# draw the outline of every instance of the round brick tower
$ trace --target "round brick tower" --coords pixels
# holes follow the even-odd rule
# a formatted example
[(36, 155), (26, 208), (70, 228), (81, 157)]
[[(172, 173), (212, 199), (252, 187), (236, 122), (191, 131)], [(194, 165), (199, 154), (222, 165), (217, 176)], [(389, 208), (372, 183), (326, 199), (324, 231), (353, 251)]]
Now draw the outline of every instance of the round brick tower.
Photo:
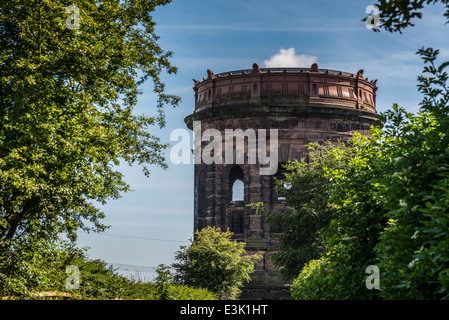
[[(376, 81), (370, 81), (363, 76), (363, 70), (359, 70), (356, 74), (319, 68), (315, 63), (309, 68), (261, 68), (255, 63), (251, 69), (216, 74), (207, 69), (207, 78), (200, 81), (194, 80), (195, 111), (185, 119), (187, 126), (195, 132), (194, 201), (194, 225), (195, 231), (208, 226), (216, 226), (223, 230), (230, 229), (238, 241), (245, 241), (248, 253), (260, 252), (264, 257), (257, 265), (251, 281), (244, 290), (242, 298), (283, 298), (287, 291), (269, 257), (279, 244), (275, 235), (281, 231), (265, 223), (261, 215), (256, 214), (256, 210), (246, 205), (261, 202), (267, 210), (285, 210), (283, 199), (278, 197), (274, 189), (274, 177), (282, 175), (282, 165), (291, 160), (307, 156), (306, 145), (314, 141), (346, 141), (356, 131), (367, 133), (370, 127), (379, 117), (376, 111)], [(260, 150), (265, 144), (267, 149)], [(269, 154), (271, 158), (262, 158)]]

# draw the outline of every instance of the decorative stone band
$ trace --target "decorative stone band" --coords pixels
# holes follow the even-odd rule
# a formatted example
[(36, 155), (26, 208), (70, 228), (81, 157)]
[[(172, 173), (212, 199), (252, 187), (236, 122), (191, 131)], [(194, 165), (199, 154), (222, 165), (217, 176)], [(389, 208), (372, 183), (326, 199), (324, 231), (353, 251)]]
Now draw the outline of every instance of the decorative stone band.
[(332, 105), (317, 104), (278, 106), (274, 105), (268, 106), (256, 106), (237, 104), (224, 107), (218, 107), (206, 109), (192, 114), (185, 118), (185, 123), (189, 129), (193, 130), (193, 121), (202, 121), (206, 123), (212, 123), (224, 120), (238, 120), (252, 118), (278, 118), (282, 117), (305, 118), (338, 119), (365, 123), (369, 126), (379, 119), (379, 114), (371, 112), (340, 107)]

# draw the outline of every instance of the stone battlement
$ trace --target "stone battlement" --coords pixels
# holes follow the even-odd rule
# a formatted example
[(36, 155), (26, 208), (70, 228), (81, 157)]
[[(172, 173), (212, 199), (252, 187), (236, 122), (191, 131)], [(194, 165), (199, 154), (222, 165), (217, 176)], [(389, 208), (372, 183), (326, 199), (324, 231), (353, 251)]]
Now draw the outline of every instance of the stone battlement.
[(376, 114), (376, 102), (377, 80), (371, 81), (363, 77), (363, 70), (359, 70), (356, 74), (328, 69), (319, 69), (316, 63), (309, 68), (261, 68), (255, 62), (252, 69), (248, 69), (215, 74), (211, 70), (207, 70), (208, 76), (201, 81), (194, 80), (195, 102), (195, 113), (212, 108), (218, 108), (236, 104), (261, 105), (328, 105), (350, 109), (361, 110)]

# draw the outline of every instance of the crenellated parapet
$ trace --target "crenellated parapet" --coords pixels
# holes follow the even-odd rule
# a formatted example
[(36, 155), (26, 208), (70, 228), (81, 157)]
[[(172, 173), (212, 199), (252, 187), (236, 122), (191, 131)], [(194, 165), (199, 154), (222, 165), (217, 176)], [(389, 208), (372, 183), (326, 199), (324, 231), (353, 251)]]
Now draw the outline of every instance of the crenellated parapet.
[(253, 68), (216, 74), (211, 70), (207, 70), (207, 77), (200, 81), (194, 80), (195, 102), (195, 113), (212, 108), (220, 108), (235, 104), (257, 106), (303, 106), (307, 105), (328, 106), (364, 111), (376, 114), (376, 102), (377, 80), (371, 81), (364, 77), (362, 69), (355, 73), (351, 73), (327, 69), (319, 69), (315, 62), (310, 68), (260, 68), (258, 64), (254, 63)]

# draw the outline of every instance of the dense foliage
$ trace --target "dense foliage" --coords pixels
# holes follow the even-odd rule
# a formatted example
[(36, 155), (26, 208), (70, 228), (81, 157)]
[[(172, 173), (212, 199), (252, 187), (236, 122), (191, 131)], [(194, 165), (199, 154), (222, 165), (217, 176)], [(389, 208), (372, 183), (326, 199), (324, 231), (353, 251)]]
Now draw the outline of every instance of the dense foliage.
[(446, 221), (449, 213), (446, 203), (449, 156), (449, 101), (448, 74), (444, 69), (449, 66), (448, 62), (435, 66), (438, 50), (428, 49), (418, 50), (426, 64), (423, 75), (419, 77), (419, 91), (424, 94), (420, 112), (416, 116), (399, 109), (386, 115), (393, 120), (386, 132), (390, 137), (391, 160), (386, 168), (384, 187), (385, 205), (389, 210), (387, 216), (389, 222), (386, 229), (381, 236), (381, 243), (375, 248), (380, 260), (379, 266), (384, 270), (383, 281), (385, 285), (382, 296), (394, 298), (449, 298), (449, 292), (447, 287), (449, 263), (445, 249), (449, 239)]
[[(166, 167), (163, 151), (167, 146), (150, 132), (152, 126), (165, 126), (165, 118), (163, 108), (165, 104), (176, 106), (180, 98), (165, 93), (165, 86), (160, 78), (161, 72), (176, 73), (177, 69), (169, 63), (172, 52), (166, 52), (159, 46), (152, 14), (157, 7), (169, 4), (171, 0), (148, 1), (144, 0), (78, 0), (74, 2), (62, 0), (0, 0), (0, 296), (29, 297), (44, 291), (66, 291), (65, 282), (68, 276), (65, 272), (67, 265), (76, 265), (80, 270), (81, 286), (71, 294), (85, 298), (115, 298), (119, 297), (160, 298), (155, 285), (132, 281), (119, 275), (102, 261), (88, 259), (82, 250), (73, 246), (78, 229), (100, 231), (106, 228), (101, 221), (104, 215), (95, 205), (118, 197), (131, 189), (117, 168), (120, 163), (141, 164), (145, 175), (149, 174), (149, 164)], [(150, 116), (133, 114), (138, 96), (147, 80), (151, 80), (157, 101)], [(196, 295), (197, 290), (173, 285), (171, 297), (177, 298)], [(65, 232), (71, 241), (62, 241), (57, 237)], [(208, 292), (202, 292), (201, 297), (212, 297)]]
[(65, 267), (73, 257), (80, 253), (80, 250), (75, 248), (67, 242), (57, 242), (47, 239), (43, 239), (37, 236), (33, 233), (27, 235), (16, 241), (8, 240), (0, 240), (0, 296), (13, 296), (20, 297), (29, 296), (32, 291), (50, 291), (61, 290), (61, 287), (66, 277), (64, 273)]
[[(370, 138), (357, 133), (346, 147), (338, 146), (338, 152), (321, 153), (320, 156), (333, 160), (335, 165), (324, 170), (316, 170), (316, 166), (309, 166), (303, 169), (321, 174), (330, 181), (328, 205), (333, 208), (329, 225), (318, 231), (326, 246), (325, 254), (306, 265), (295, 280), (292, 289), (292, 297), (298, 299), (449, 299), (449, 258), (447, 249), (449, 244), (448, 229), (449, 209), (448, 205), (449, 149), (449, 101), (448, 74), (445, 70), (449, 63), (435, 64), (439, 52), (430, 48), (417, 51), (425, 63), (424, 72), (419, 78), (419, 91), (425, 94), (418, 114), (409, 113), (397, 105), (383, 114), (384, 128), (372, 128)], [(369, 289), (364, 285), (367, 278), (366, 268), (371, 265), (379, 266), (380, 273), (380, 290)], [(316, 148), (311, 153), (318, 153), (320, 149)], [(295, 179), (290, 179), (293, 184), (295, 188)], [(295, 175), (305, 176), (304, 172)]]
[[(311, 259), (304, 265), (303, 260), (297, 265), (303, 267), (294, 281), (291, 292), (293, 299), (449, 299), (449, 222), (449, 188), (449, 108), (448, 61), (437, 65), (438, 50), (421, 48), (418, 52), (425, 64), (423, 74), (418, 77), (418, 90), (424, 95), (419, 112), (415, 114), (407, 112), (396, 104), (381, 116), (385, 128), (373, 127), (369, 137), (357, 134), (345, 145), (335, 146), (336, 152), (322, 152), (318, 146), (312, 146), (311, 154), (319, 165), (290, 165), (293, 170), (286, 180), (292, 184), (293, 194), (286, 189), (286, 202), (295, 209), (292, 214), (307, 215), (298, 209), (299, 204), (314, 210), (318, 201), (328, 202), (320, 211), (329, 215), (329, 224), (323, 224), (315, 236), (326, 249), (322, 254)], [(421, 10), (425, 5), (441, 3), (447, 8), (444, 16), (449, 18), (447, 1), (426, 0), (400, 1), (380, 1), (376, 5), (380, 8), (381, 27), (390, 32), (399, 32), (412, 25), (413, 20), (422, 16)], [(317, 184), (326, 183), (326, 196), (313, 194), (309, 204), (304, 203), (306, 191), (301, 191), (301, 180), (305, 189), (311, 186), (304, 178), (316, 175)], [(297, 218), (279, 219), (280, 213), (268, 213), (278, 218), (279, 225), (285, 230), (299, 230), (306, 225)], [(304, 241), (295, 243), (281, 236), (281, 245), (292, 250), (308, 244)], [(378, 277), (380, 290), (370, 285), (373, 276)], [(293, 270), (293, 266), (284, 261), (285, 268)], [(333, 164), (320, 168), (319, 163)], [(370, 273), (375, 268), (379, 273)]]
[[(205, 268), (187, 259), (183, 271), (185, 282), (196, 288), (172, 283), (170, 271), (161, 265), (155, 283), (144, 283), (129, 280), (119, 275), (103, 261), (88, 259), (83, 252), (72, 245), (79, 229), (87, 231), (103, 231), (106, 227), (101, 221), (104, 215), (95, 205), (118, 197), (131, 189), (117, 168), (122, 163), (142, 165), (144, 174), (149, 175), (149, 164), (166, 167), (163, 151), (167, 146), (149, 131), (153, 125), (165, 126), (163, 106), (167, 104), (177, 106), (180, 97), (165, 94), (165, 84), (160, 81), (161, 72), (175, 73), (177, 69), (169, 63), (172, 52), (164, 52), (159, 45), (152, 14), (156, 7), (165, 5), (172, 0), (101, 0), (78, 0), (73, 3), (63, 0), (0, 0), (0, 296), (31, 297), (35, 292), (52, 291), (67, 291), (65, 267), (72, 265), (79, 267), (80, 285), (72, 294), (79, 298), (212, 299), (217, 291), (236, 297), (239, 286), (253, 269), (254, 256), (240, 257), (244, 252), (243, 245), (229, 240), (230, 233), (200, 233), (185, 257), (198, 253), (198, 244), (211, 241), (210, 246), (200, 249), (202, 255), (213, 258), (201, 260)], [(135, 115), (133, 110), (143, 84), (152, 79), (154, 93), (158, 99), (154, 115)], [(212, 280), (201, 284), (187, 269), (192, 262), (201, 273), (212, 265), (219, 272), (211, 272)], [(62, 241), (57, 237), (65, 233), (70, 241)], [(199, 287), (207, 287), (214, 290), (214, 294)]]
[[(79, 0), (75, 2), (79, 15), (79, 27), (74, 29), (67, 21), (73, 12), (67, 13), (68, 0), (0, 0), (0, 239), (14, 239), (38, 229), (42, 237), (63, 232), (74, 238), (78, 228), (102, 231), (106, 227), (100, 222), (104, 215), (94, 204), (117, 198), (131, 189), (116, 168), (121, 162), (142, 164), (145, 175), (149, 173), (148, 164), (166, 166), (162, 152), (167, 146), (149, 132), (152, 125), (165, 125), (163, 104), (177, 105), (180, 98), (164, 93), (165, 85), (159, 80), (162, 70), (172, 73), (177, 71), (168, 61), (172, 52), (164, 52), (157, 43), (158, 38), (154, 31), (155, 24), (151, 16), (156, 7), (167, 4), (170, 0), (147, 1), (143, 0), (122, 1), (110, 0), (95, 1)], [(158, 102), (153, 116), (137, 115), (132, 113), (142, 86), (147, 79), (152, 79)]]
[(224, 232), (217, 228), (213, 227), (207, 227), (199, 231), (195, 232), (195, 237), (190, 246), (182, 246), (180, 251), (176, 252), (176, 259), (178, 262), (172, 265), (176, 270), (175, 277), (176, 281), (193, 287), (205, 288), (219, 295), (226, 294), (229, 299), (236, 299), (241, 292), (240, 288), (244, 281), (250, 281), (250, 275), (254, 269), (254, 263), (260, 260), (260, 255), (248, 255), (244, 248), (245, 244), (232, 239), (232, 233), (228, 230)]
[[(71, 242), (58, 240), (51, 241), (27, 236), (12, 245), (0, 240), (0, 298), (16, 299), (20, 298), (35, 299), (129, 299), (170, 300), (211, 300), (216, 298), (215, 294), (205, 289), (171, 283), (171, 273), (161, 265), (157, 270), (158, 276), (152, 281), (143, 281), (139, 277), (127, 278), (120, 274), (104, 261), (88, 259), (84, 250), (74, 247)], [(76, 266), (79, 271), (79, 279), (78, 286), (68, 287), (66, 283), (75, 284), (71, 279), (73, 273), (67, 271), (67, 266)]]
[(279, 195), (285, 198), (285, 204), (291, 209), (283, 212), (265, 211), (262, 206), (260, 210), (265, 216), (268, 223), (282, 227), (283, 232), (279, 235), (280, 243), (279, 248), (271, 257), (276, 267), (282, 267), (280, 271), (286, 280), (291, 280), (298, 275), (304, 265), (312, 259), (318, 259), (325, 249), (326, 245), (318, 232), (321, 228), (329, 225), (331, 215), (334, 209), (329, 202), (330, 192), (333, 186), (333, 181), (325, 176), (325, 169), (335, 167), (338, 160), (335, 156), (324, 156), (330, 153), (335, 154), (343, 151), (342, 147), (326, 143), (322, 145), (313, 142), (309, 147), (311, 151), (308, 158), (293, 161), (285, 165), (285, 176), (277, 180), (276, 189)]

